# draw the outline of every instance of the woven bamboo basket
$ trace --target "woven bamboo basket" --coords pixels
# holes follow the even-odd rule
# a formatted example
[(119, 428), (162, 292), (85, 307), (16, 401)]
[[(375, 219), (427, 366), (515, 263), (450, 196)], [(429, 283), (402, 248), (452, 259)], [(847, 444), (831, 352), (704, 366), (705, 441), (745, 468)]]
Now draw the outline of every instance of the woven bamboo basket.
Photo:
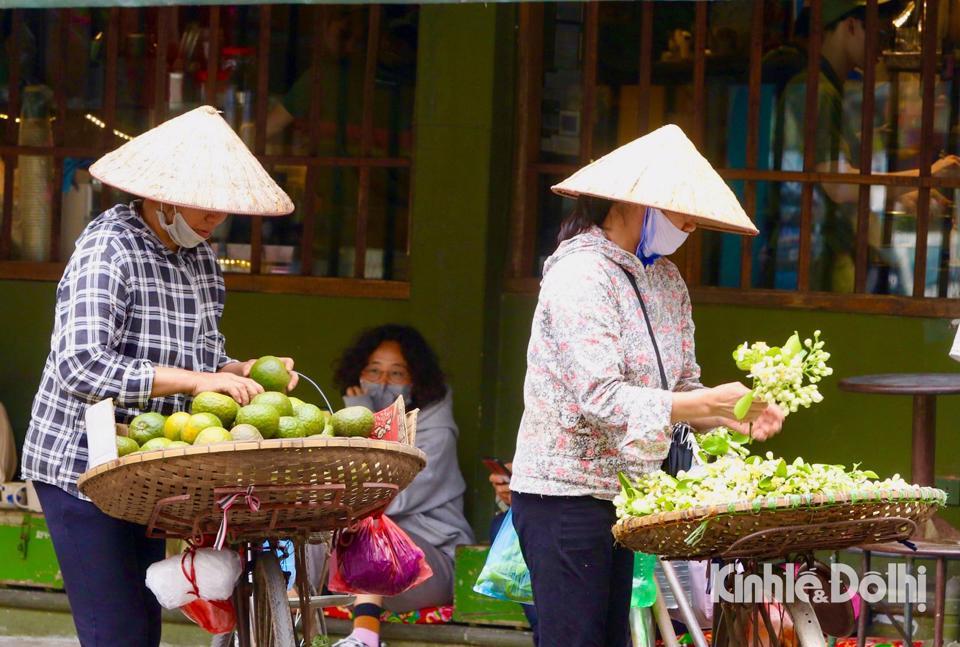
[(944, 492), (934, 488), (915, 486), (902, 490), (849, 494), (840, 496), (816, 495), (772, 497), (722, 506), (706, 506), (645, 516), (621, 519), (612, 530), (617, 541), (634, 551), (658, 555), (665, 559), (740, 558), (770, 558), (821, 549), (837, 550), (856, 545), (906, 539), (925, 523), (944, 502)]
[[(426, 466), (424, 452), (408, 444), (360, 438), (317, 437), (232, 442), (131, 454), (89, 470), (79, 478), (79, 490), (110, 516), (147, 526), (150, 537), (196, 537), (217, 532), (225, 516), (223, 504), (232, 497), (234, 501), (227, 512), (227, 540), (233, 542), (306, 535), (347, 527), (360, 519), (383, 509)], [(415, 425), (415, 413), (408, 415), (408, 430), (411, 423)], [(259, 509), (253, 511), (250, 498), (255, 498)]]

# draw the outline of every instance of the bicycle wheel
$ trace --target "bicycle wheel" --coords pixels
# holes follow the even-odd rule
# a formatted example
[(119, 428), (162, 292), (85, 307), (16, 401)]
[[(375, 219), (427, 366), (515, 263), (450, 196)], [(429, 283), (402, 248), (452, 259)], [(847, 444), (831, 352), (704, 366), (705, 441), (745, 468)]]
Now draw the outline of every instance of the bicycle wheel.
[(253, 596), (253, 614), (255, 643), (257, 647), (296, 647), (291, 613), (286, 591), (285, 580), (277, 558), (273, 553), (258, 553), (254, 567)]
[(250, 585), (246, 580), (248, 573), (244, 571), (231, 599), (235, 608), (237, 619), (237, 627), (232, 631), (225, 634), (213, 635), (211, 642), (211, 647), (251, 647), (249, 610), (250, 602)]

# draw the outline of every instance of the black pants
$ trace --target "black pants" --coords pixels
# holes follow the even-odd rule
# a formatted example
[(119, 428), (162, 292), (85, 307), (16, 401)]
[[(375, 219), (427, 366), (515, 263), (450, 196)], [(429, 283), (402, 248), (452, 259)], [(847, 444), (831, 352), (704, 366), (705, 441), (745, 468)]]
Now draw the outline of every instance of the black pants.
[(165, 546), (162, 540), (145, 538), (145, 527), (109, 517), (90, 502), (81, 500), (55, 486), (34, 482), (55, 548), (80, 643), (84, 647), (157, 647), (161, 637), (161, 609), (154, 596), (145, 585), (145, 574), (149, 565), (164, 558)]
[(633, 552), (615, 544), (611, 529), (616, 520), (613, 503), (589, 497), (556, 497), (525, 494), (514, 492), (512, 496), (514, 522), (531, 579), (538, 620), (539, 647), (629, 647), (631, 643), (629, 627), (629, 609), (632, 584)]

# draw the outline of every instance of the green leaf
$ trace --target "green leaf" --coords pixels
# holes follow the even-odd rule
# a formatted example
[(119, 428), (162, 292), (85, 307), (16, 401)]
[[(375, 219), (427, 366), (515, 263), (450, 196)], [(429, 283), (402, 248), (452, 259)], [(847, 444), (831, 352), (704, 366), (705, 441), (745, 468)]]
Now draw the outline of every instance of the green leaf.
[(875, 471), (869, 470), (864, 470), (862, 473), (864, 477), (875, 480), (879, 478)]
[[(732, 354), (732, 356), (738, 369), (745, 371), (749, 371), (754, 363), (757, 361), (756, 352), (749, 350), (749, 349), (746, 343), (737, 347)], [(743, 358), (739, 359), (740, 352), (743, 351)]]
[(702, 451), (709, 455), (718, 457), (726, 455), (729, 451), (729, 443), (726, 437), (717, 435), (712, 435), (704, 438), (701, 444)]
[(775, 476), (785, 478), (787, 475), (787, 466), (785, 461), (781, 458), (777, 465), (775, 472)]
[(685, 493), (690, 490), (692, 485), (699, 482), (693, 479), (683, 479), (678, 481), (677, 490), (678, 492)]
[(787, 341), (783, 346), (782, 351), (785, 357), (789, 358), (803, 350), (803, 345), (796, 331)]
[(773, 476), (766, 476), (759, 481), (758, 485), (758, 489), (765, 492), (771, 492), (774, 488), (772, 482)]
[(750, 465), (756, 465), (762, 462), (763, 459), (757, 455), (751, 455), (745, 459), (745, 462)]
[(621, 485), (625, 492), (629, 496), (633, 496), (635, 492), (633, 485), (631, 484), (629, 480), (623, 472), (618, 472), (618, 479)]
[(731, 440), (739, 444), (743, 444), (748, 443), (751, 439), (749, 435), (744, 434), (737, 432), (731, 431), (730, 436)]
[(739, 399), (734, 408), (734, 414), (737, 419), (740, 420), (744, 419), (750, 408), (754, 399), (753, 391), (750, 391)]

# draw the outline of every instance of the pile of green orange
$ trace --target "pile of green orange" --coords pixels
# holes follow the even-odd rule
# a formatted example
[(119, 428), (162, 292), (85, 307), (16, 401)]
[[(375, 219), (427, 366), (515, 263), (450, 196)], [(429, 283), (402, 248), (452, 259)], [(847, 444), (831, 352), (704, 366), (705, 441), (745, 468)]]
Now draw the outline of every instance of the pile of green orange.
[(214, 392), (202, 392), (194, 398), (189, 412), (177, 412), (168, 417), (156, 412), (143, 413), (132, 420), (127, 436), (117, 436), (118, 455), (122, 456), (138, 451), (148, 451), (235, 441), (299, 438), (318, 435), (368, 437), (374, 425), (372, 412), (364, 407), (348, 407), (333, 414), (298, 398), (289, 396), (285, 392), (290, 376), (282, 362), (275, 357), (267, 356), (258, 360), (251, 369), (250, 377), (269, 390), (254, 397), (250, 403), (242, 407), (229, 396)]

